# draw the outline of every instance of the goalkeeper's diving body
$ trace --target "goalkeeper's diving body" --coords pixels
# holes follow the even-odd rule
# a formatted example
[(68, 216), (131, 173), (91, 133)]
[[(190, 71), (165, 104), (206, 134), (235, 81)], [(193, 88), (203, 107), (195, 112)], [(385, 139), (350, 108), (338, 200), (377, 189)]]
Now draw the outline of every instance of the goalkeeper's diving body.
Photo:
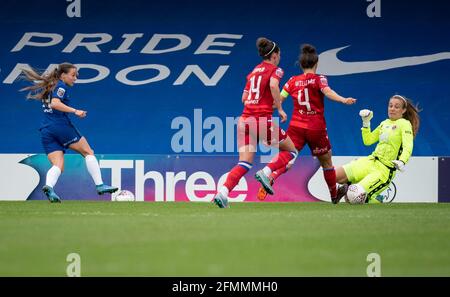
[(336, 169), (336, 179), (340, 186), (339, 196), (337, 200), (332, 202), (337, 203), (345, 194), (350, 195), (358, 195), (357, 199), (361, 199), (358, 203), (378, 203), (383, 201), (377, 199), (378, 195), (387, 188), (395, 176), (397, 170), (404, 171), (405, 164), (408, 162), (413, 150), (413, 139), (417, 134), (420, 123), (419, 110), (410, 99), (400, 95), (395, 95), (390, 98), (388, 108), (388, 118), (380, 123), (372, 132), (370, 122), (373, 116), (373, 112), (367, 109), (361, 110), (359, 114), (362, 117), (363, 127), (361, 127), (363, 143), (368, 146), (378, 142), (377, 146), (371, 155), (353, 161)]

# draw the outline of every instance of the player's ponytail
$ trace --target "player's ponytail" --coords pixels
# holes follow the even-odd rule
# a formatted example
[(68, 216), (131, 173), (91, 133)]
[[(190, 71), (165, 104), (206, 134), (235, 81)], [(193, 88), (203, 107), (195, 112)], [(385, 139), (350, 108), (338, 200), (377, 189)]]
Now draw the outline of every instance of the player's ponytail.
[(279, 53), (280, 49), (278, 45), (274, 42), (264, 37), (261, 37), (257, 39), (256, 46), (258, 50), (259, 55), (265, 60), (269, 60), (271, 57), (273, 53)]
[(395, 95), (391, 98), (396, 98), (402, 100), (403, 104), (403, 108), (406, 108), (406, 112), (403, 114), (403, 118), (404, 118), (410, 121), (412, 126), (414, 138), (417, 134), (420, 126), (420, 119), (419, 112), (422, 111), (419, 107), (417, 103), (416, 106), (412, 101), (412, 100), (404, 96), (400, 95)]
[(56, 66), (58, 67), (49, 72), (44, 72), (40, 73), (36, 70), (32, 68), (30, 69), (22, 69), (23, 74), (22, 77), (31, 82), (33, 82), (33, 85), (23, 88), (19, 91), (30, 91), (27, 95), (27, 99), (43, 100), (47, 97), (49, 93), (53, 90), (57, 83), (63, 73), (68, 73), (72, 68), (76, 68), (73, 64), (69, 63), (63, 63)]
[(305, 44), (301, 46), (299, 60), (299, 64), (301, 65), (302, 69), (312, 69), (317, 63), (319, 59), (315, 47), (309, 44)]

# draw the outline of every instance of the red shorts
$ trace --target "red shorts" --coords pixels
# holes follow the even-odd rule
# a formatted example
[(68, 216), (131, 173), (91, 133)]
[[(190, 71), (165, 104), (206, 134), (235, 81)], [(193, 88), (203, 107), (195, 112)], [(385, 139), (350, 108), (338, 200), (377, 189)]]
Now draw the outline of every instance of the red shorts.
[(259, 141), (263, 142), (266, 145), (275, 145), (280, 143), (287, 138), (287, 133), (272, 121), (272, 116), (263, 117), (241, 116), (238, 123), (238, 147), (240, 147), (251, 144), (256, 148)]
[(303, 148), (306, 143), (307, 143), (312, 153), (312, 155), (317, 156), (323, 155), (327, 153), (331, 150), (331, 145), (326, 130), (316, 130), (306, 129), (298, 127), (293, 126), (289, 126), (287, 133), (292, 140), (296, 148), (300, 152)]

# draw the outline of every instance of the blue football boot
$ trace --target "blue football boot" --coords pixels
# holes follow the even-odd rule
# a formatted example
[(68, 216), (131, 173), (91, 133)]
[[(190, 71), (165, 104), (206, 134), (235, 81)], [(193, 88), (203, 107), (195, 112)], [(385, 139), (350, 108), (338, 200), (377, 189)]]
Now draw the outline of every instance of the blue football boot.
[(114, 187), (103, 184), (96, 186), (97, 193), (100, 195), (107, 193), (113, 193), (117, 191), (119, 189), (116, 187)]
[(274, 193), (269, 177), (266, 176), (262, 170), (260, 170), (256, 172), (255, 177), (261, 184), (264, 188), (268, 194), (273, 195)]
[(217, 193), (215, 197), (214, 198), (214, 203), (220, 208), (228, 208), (228, 201), (227, 197), (223, 196), (221, 193)]
[(60, 203), (61, 201), (60, 197), (56, 194), (53, 188), (47, 185), (45, 185), (42, 189), (45, 195), (47, 196), (48, 200), (52, 203)]

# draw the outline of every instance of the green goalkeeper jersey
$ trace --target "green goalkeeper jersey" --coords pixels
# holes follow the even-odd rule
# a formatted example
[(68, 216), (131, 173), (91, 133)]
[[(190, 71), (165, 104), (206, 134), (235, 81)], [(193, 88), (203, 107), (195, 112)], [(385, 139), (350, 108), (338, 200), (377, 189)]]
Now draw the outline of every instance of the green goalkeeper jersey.
[(371, 131), (370, 128), (361, 128), (362, 132), (363, 143), (368, 146), (373, 144), (379, 142), (371, 156), (376, 157), (385, 165), (392, 168), (394, 167), (393, 160), (401, 160), (406, 164), (411, 156), (413, 148), (413, 137), (412, 126), (409, 120), (402, 118), (395, 121), (388, 119), (384, 120), (375, 130)]

